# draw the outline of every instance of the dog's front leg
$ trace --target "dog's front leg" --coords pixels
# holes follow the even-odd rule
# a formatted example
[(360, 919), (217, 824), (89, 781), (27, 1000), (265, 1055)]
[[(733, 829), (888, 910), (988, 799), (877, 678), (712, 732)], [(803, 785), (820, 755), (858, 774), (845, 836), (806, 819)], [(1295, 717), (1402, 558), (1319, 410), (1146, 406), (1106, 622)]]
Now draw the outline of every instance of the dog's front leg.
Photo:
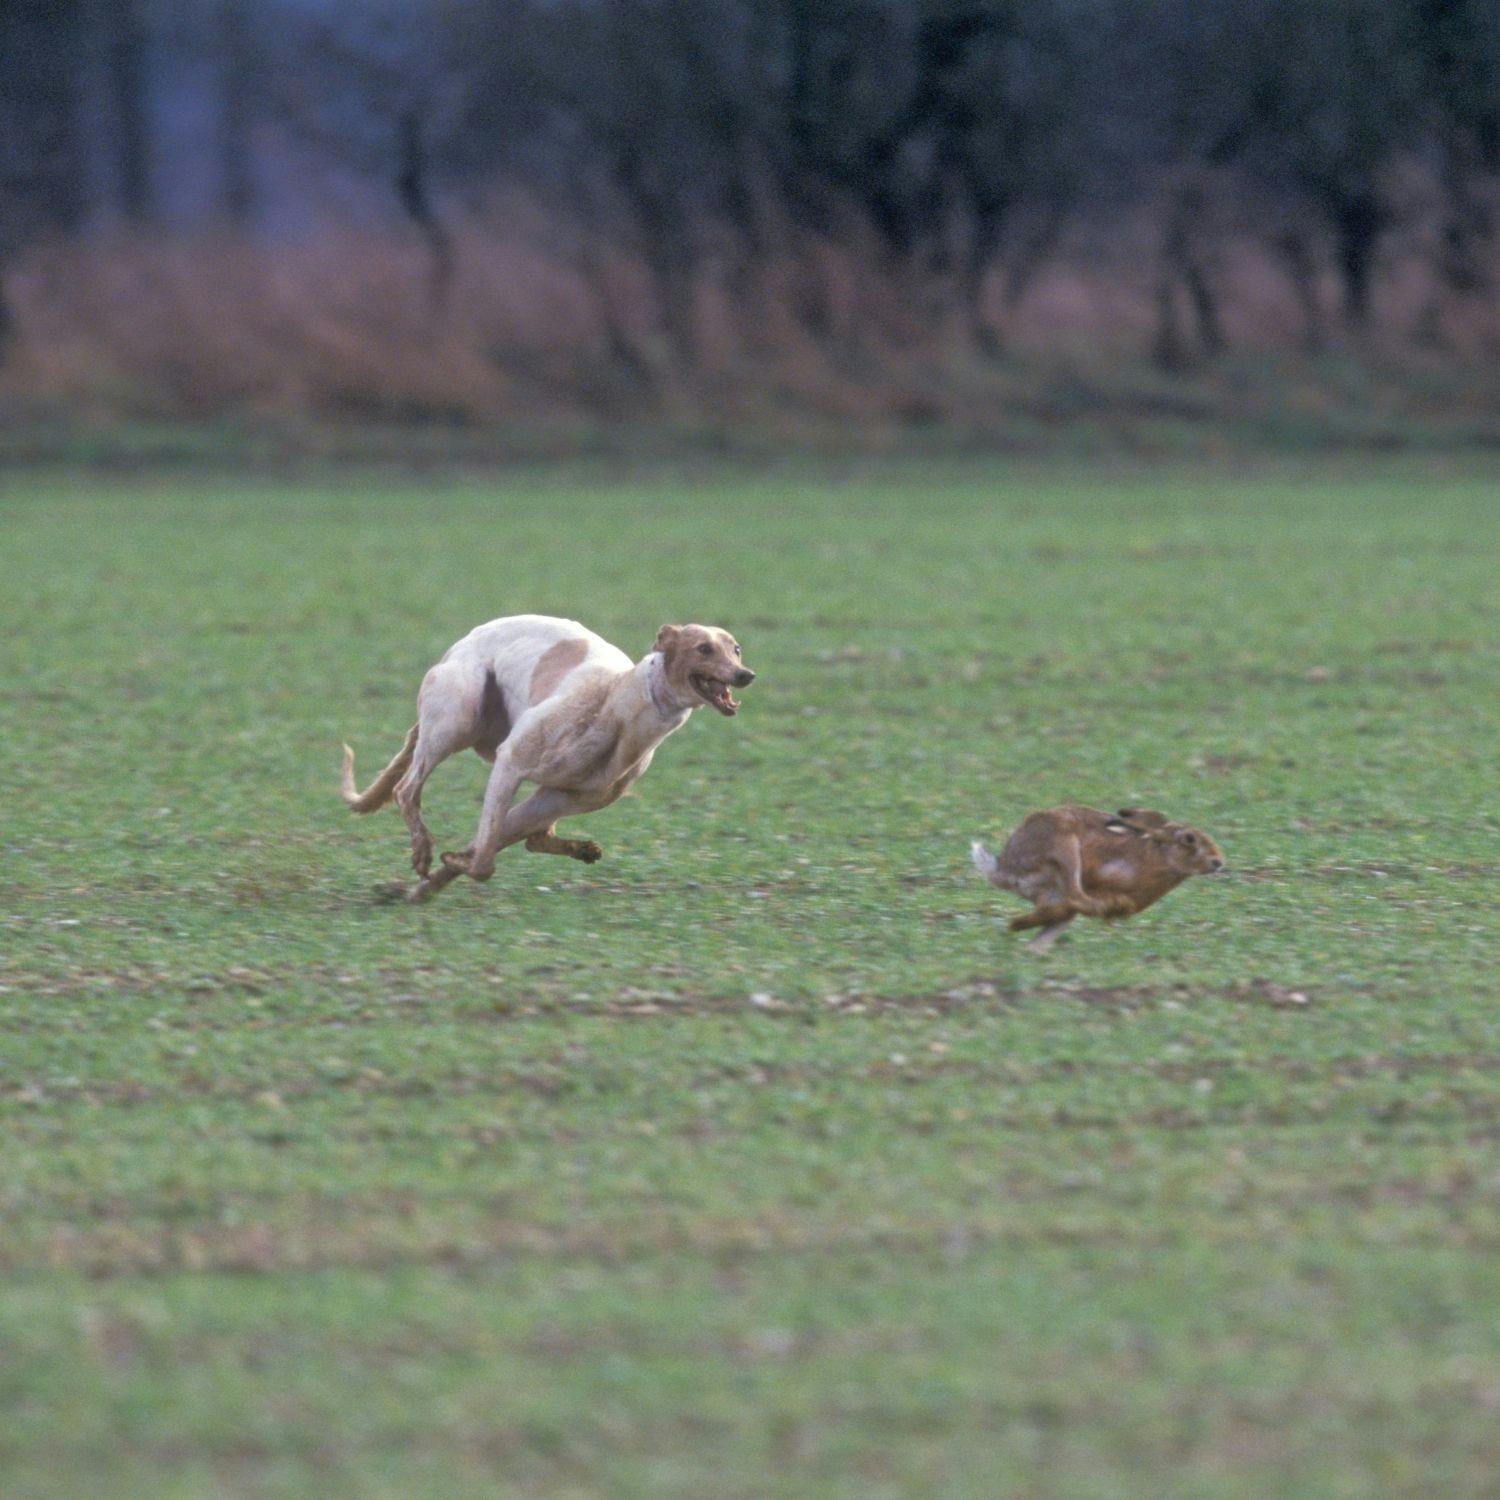
[(487, 786), (477, 831), (474, 840), (466, 850), (456, 853), (443, 853), (442, 860), (445, 868), (481, 881), (489, 879), (493, 872), (496, 855), (507, 841), (505, 837), (507, 817), (516, 792), (524, 776), (511, 755), (502, 747), (496, 758)]
[(557, 820), (596, 810), (600, 802), (572, 792), (544, 788), (539, 790), (508, 815), (504, 829), (503, 848), (522, 840), (529, 852), (563, 855), (589, 863), (597, 862), (603, 852), (594, 841), (557, 838), (552, 831)]
[(502, 844), (502, 832), (507, 813), (524, 774), (503, 746), (497, 755), (487, 785), (478, 830), (474, 840), (466, 850), (459, 852), (443, 852), (439, 869), (418, 881), (407, 894), (408, 901), (424, 902), (438, 893), (460, 875), (467, 874), (478, 880), (487, 880), (493, 872), (495, 856)]
[(529, 852), (567, 857), (591, 864), (602, 858), (603, 851), (595, 841), (566, 838), (557, 836), (553, 825), (526, 836), (525, 847)]
[(481, 818), (481, 832), (468, 850), (444, 853), (440, 870), (413, 889), (410, 899), (423, 901), (463, 873), (483, 882), (492, 874), (496, 855), (504, 849), (546, 831), (560, 818), (591, 810), (594, 805), (568, 792), (541, 788), (517, 807), (510, 809), (504, 816), (498, 838), (486, 823), (485, 813)]

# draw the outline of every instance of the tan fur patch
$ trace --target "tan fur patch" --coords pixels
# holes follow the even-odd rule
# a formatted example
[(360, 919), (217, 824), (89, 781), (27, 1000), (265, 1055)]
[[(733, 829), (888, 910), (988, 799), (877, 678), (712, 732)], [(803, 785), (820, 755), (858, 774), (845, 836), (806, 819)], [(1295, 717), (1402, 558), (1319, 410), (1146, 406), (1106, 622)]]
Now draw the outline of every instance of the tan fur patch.
[[(560, 762), (574, 762), (582, 743), (597, 737), (612, 749), (619, 736), (618, 725), (611, 729), (598, 723), (612, 684), (607, 678), (594, 676), (568, 691), (559, 704), (512, 741), (514, 753), (519, 763), (538, 768), (544, 765), (555, 768)], [(587, 760), (592, 764), (599, 758), (592, 753)]]
[(533, 671), (529, 687), (529, 704), (533, 706), (550, 696), (564, 676), (578, 666), (587, 654), (588, 646), (586, 640), (576, 638), (557, 642), (539, 658)]

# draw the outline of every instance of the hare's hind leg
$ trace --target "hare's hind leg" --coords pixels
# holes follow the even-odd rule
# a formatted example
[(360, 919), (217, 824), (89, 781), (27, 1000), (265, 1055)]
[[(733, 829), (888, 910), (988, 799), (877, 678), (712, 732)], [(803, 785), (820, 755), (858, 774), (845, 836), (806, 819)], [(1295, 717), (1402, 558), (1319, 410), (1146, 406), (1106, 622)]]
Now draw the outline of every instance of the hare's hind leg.
[(1053, 923), (1070, 921), (1075, 914), (1072, 909), (1064, 905), (1048, 904), (1038, 904), (1032, 911), (1011, 918), (1007, 924), (1008, 931), (1019, 931), (1036, 927), (1043, 927)]
[(1008, 924), (1008, 931), (1019, 931), (1035, 927), (1041, 929), (1027, 946), (1033, 951), (1044, 952), (1054, 943), (1077, 913), (1067, 906), (1040, 905), (1031, 912), (1012, 918)]
[(1071, 921), (1074, 914), (1046, 924), (1027, 944), (1028, 950), (1037, 953), (1046, 953), (1063, 933)]

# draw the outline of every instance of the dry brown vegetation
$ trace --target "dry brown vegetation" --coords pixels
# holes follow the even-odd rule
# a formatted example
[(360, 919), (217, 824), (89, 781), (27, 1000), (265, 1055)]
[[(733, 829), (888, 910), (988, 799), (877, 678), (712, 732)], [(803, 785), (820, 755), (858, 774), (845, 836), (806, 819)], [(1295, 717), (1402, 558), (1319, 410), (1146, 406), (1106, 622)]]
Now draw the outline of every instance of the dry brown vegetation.
[(1210, 266), (1226, 353), (1195, 348), (1182, 313), (1182, 354), (1167, 371), (1146, 362), (1163, 329), (1156, 260), (1148, 229), (1076, 239), (1019, 286), (999, 267), (987, 286), (988, 326), (1000, 330), (1001, 348), (980, 349), (971, 319), (933, 278), (919, 283), (883, 267), (874, 246), (794, 236), (750, 264), (711, 259), (669, 293), (631, 248), (581, 236), (535, 211), (513, 206), (492, 224), (472, 221), (456, 235), (453, 278), (436, 289), (421, 240), (386, 227), (341, 226), (295, 242), (262, 242), (221, 234), (127, 236), (35, 247), (7, 278), (18, 324), (10, 359), (0, 372), (0, 421), (261, 419), (463, 427), (548, 421), (723, 423), (878, 433), (928, 427), (1015, 436), (1124, 415), (1155, 420), (1262, 419), (1288, 411), (1312, 422), (1335, 408), (1467, 424), (1489, 433), (1500, 423), (1500, 393), (1485, 372), (1500, 349), (1500, 307), (1492, 295), (1441, 294), (1419, 237), (1395, 247), (1380, 282), (1378, 331), (1357, 339), (1336, 333), (1333, 284), (1312, 286), (1322, 312), (1310, 323), (1306, 297), (1263, 241), (1246, 233), (1217, 236)]

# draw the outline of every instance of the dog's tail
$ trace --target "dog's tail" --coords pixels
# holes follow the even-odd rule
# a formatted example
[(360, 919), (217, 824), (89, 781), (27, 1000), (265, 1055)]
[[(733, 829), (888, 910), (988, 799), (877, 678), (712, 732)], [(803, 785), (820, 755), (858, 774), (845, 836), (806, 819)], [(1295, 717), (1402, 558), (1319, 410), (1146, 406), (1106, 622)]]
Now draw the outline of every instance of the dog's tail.
[(976, 840), (971, 843), (971, 858), (975, 868), (986, 880), (1000, 888), (1008, 888), (1008, 883), (1001, 869), (1000, 860), (981, 842)]
[(401, 749), (364, 792), (357, 791), (354, 774), (354, 752), (347, 743), (343, 747), (344, 755), (340, 788), (342, 798), (353, 811), (363, 814), (375, 811), (391, 800), (394, 787), (411, 763), (418, 737), (419, 725), (413, 724)]

